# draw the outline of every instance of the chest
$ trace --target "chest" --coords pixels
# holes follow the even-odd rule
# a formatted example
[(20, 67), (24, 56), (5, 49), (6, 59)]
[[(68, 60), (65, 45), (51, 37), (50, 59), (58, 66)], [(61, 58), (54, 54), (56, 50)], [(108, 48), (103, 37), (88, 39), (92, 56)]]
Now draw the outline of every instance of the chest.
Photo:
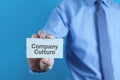
[[(73, 15), (75, 16), (71, 18), (70, 30), (69, 30), (71, 34), (71, 37), (75, 39), (75, 41), (79, 41), (79, 43), (84, 44), (82, 45), (87, 44), (89, 45), (93, 44), (97, 44), (96, 39), (97, 34), (96, 33), (96, 29), (95, 22), (96, 24), (95, 17), (95, 8), (88, 8), (82, 7), (84, 8), (79, 9), (77, 13)], [(112, 46), (114, 45), (120, 47), (119, 44), (120, 46), (120, 11), (116, 9), (112, 8), (104, 8), (106, 15), (107, 23), (108, 27), (107, 25), (108, 29), (109, 39)]]

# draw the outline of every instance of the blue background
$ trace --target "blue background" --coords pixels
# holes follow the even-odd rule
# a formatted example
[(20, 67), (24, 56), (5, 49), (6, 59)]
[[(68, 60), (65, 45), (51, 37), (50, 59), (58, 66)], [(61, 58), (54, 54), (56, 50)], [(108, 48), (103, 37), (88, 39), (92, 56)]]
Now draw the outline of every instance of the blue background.
[[(49, 80), (65, 80), (68, 74), (68, 71), (64, 60), (55, 60), (55, 65), (52, 70), (49, 71), (43, 74), (32, 74), (29, 72), (29, 68), (26, 57), (26, 38), (31, 36), (33, 33), (37, 33), (45, 24), (49, 16), (53, 9), (61, 0), (0, 0), (0, 80)], [(120, 2), (120, 0), (115, 0), (118, 2)]]

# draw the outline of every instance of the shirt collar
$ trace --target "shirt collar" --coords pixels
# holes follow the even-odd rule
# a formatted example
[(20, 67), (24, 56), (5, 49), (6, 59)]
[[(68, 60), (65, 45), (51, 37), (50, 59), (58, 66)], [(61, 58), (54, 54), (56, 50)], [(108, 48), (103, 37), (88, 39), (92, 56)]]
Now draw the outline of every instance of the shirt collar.
[[(95, 5), (94, 4), (96, 0), (85, 0), (85, 1), (88, 5), (89, 6)], [(103, 2), (108, 8), (112, 0), (103, 0)]]

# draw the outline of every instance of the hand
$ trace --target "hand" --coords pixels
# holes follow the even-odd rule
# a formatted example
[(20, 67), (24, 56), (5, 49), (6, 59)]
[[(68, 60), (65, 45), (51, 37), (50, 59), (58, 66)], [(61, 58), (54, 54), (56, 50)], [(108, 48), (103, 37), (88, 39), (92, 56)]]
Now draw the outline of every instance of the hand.
[[(51, 69), (53, 67), (54, 63), (54, 59), (52, 58), (28, 58), (28, 62), (30, 66), (32, 71), (37, 72), (44, 72)], [(33, 33), (32, 38), (51, 38), (49, 39), (54, 38), (54, 36), (50, 34), (46, 36), (46, 32), (41, 30), (41, 32), (40, 30), (38, 34), (34, 34)]]

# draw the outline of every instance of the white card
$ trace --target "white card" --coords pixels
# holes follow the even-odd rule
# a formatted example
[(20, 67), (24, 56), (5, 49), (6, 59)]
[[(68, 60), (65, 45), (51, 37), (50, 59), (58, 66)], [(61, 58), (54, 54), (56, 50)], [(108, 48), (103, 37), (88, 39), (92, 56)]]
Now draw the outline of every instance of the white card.
[(63, 58), (63, 39), (47, 39), (33, 38), (28, 38), (26, 39), (27, 43), (26, 41), (27, 48), (26, 55), (27, 53), (27, 58)]

